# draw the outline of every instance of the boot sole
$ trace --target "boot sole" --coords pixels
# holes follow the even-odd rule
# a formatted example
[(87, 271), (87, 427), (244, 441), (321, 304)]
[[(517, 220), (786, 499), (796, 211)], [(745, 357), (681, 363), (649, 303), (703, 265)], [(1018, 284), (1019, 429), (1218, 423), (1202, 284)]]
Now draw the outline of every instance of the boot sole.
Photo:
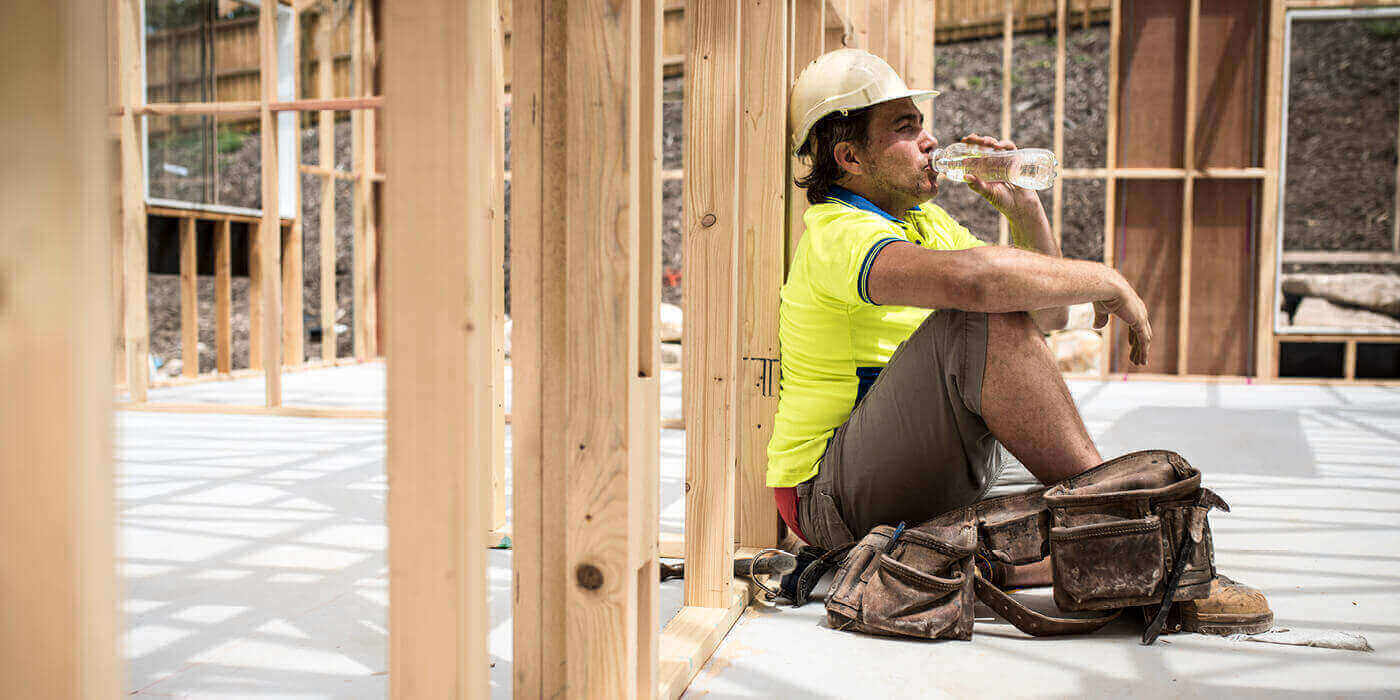
[(1253, 615), (1223, 614), (1196, 614), (1182, 610), (1181, 627), (1183, 631), (1214, 635), (1253, 634), (1264, 632), (1272, 628), (1274, 617), (1272, 612)]

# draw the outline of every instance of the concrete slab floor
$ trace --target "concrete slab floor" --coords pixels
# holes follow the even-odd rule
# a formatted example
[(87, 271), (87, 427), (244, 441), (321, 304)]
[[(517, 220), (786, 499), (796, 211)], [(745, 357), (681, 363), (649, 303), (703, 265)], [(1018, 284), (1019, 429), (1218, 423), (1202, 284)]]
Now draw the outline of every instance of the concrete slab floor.
[[(1049, 696), (1298, 696), (1400, 694), (1400, 518), (1400, 388), (1212, 385), (1170, 382), (1075, 382), (1071, 388), (1104, 455), (1151, 447), (1174, 448), (1206, 472), (1207, 483), (1230, 502), (1235, 512), (1212, 516), (1220, 569), (1267, 591), (1281, 627), (1365, 634), (1375, 653), (1287, 647), (1178, 634), (1149, 649), (1136, 644), (1137, 625), (1123, 622), (1090, 637), (1033, 641), (987, 614), (971, 642), (917, 642), (836, 632), (825, 626), (819, 601), (801, 609), (758, 607), (747, 612), (689, 689), (687, 698)], [(119, 412), (117, 423), (120, 546), (125, 587), (127, 690), (148, 697), (377, 698), (387, 694), (387, 590), (383, 421)], [(382, 408), (382, 364), (289, 373), (287, 393), (306, 405)], [(492, 696), (510, 697), (509, 552), (490, 553)], [(684, 433), (662, 431), (662, 530), (679, 533), (683, 523)], [(260, 397), (260, 379), (161, 388), (159, 400), (255, 403)], [(663, 415), (680, 414), (680, 373), (666, 372), (663, 376)], [(680, 608), (681, 583), (662, 585), (662, 619)], [(1025, 592), (1030, 603), (1045, 603), (1046, 591)]]

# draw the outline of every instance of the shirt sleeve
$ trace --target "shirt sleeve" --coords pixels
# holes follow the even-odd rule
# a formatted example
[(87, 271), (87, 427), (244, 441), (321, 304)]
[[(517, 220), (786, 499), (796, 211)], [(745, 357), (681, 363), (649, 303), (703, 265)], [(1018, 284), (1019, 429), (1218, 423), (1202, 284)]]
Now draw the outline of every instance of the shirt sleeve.
[(973, 235), (971, 231), (957, 221), (942, 208), (930, 202), (921, 205), (929, 226), (936, 232), (927, 245), (933, 249), (946, 250), (960, 250), (985, 246), (989, 244)]
[(955, 240), (956, 249), (965, 249), (986, 246), (988, 243), (976, 237), (964, 226), (949, 217), (949, 221), (953, 229), (953, 236)]
[(888, 244), (907, 241), (888, 225), (876, 219), (853, 213), (831, 226), (825, 227), (813, 238), (810, 253), (817, 264), (812, 266), (812, 284), (827, 296), (848, 305), (874, 305), (868, 294), (868, 275), (875, 258)]

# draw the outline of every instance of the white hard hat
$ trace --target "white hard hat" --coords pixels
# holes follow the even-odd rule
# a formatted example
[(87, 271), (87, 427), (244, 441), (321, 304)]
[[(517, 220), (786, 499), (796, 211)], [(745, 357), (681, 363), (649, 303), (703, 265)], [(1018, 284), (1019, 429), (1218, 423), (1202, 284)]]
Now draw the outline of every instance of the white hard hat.
[(912, 98), (917, 101), (939, 95), (935, 90), (911, 90), (889, 64), (878, 56), (860, 49), (844, 48), (824, 54), (810, 63), (797, 78), (792, 90), (789, 112), (789, 123), (792, 135), (792, 148), (795, 153), (806, 140), (812, 128), (821, 118), (838, 111), (842, 113), (901, 98)]

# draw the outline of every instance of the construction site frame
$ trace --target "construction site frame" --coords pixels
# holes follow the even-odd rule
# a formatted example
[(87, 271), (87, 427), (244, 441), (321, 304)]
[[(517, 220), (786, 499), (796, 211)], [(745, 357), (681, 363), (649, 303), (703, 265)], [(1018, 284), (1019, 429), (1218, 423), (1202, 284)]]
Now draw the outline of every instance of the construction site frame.
[[(331, 0), (292, 4), (284, 1), (277, 6), (290, 9), (291, 63), (300, 67), (302, 19), (314, 24), (317, 76), (316, 97), (302, 99), (301, 70), (289, 70), (292, 100), (277, 98), (278, 66), (276, 19), (259, 18), (257, 32), (259, 100), (149, 103), (147, 99), (142, 1), (112, 13), (118, 19), (111, 50), (121, 99), (111, 112), (121, 123), (122, 244), (116, 247), (113, 291), (123, 322), (116, 331), (116, 385), (129, 393), (123, 409), (176, 411), (180, 405), (148, 403), (148, 388), (263, 374), (266, 384), (264, 408), (274, 413), (280, 410), (282, 372), (367, 361), (378, 357), (379, 222), (376, 187), (385, 178), (377, 169), (376, 111), (383, 106), (383, 97), (375, 94), (377, 62), (373, 7), (370, 2), (338, 3), (351, 6), (349, 71), (350, 97), (334, 97)], [(261, 174), (263, 192), (262, 211), (152, 199), (146, 191), (144, 117), (174, 115), (216, 115), (227, 118), (256, 118), (263, 128)], [(318, 165), (296, 163), (295, 172), (317, 176), (321, 183), (321, 223), (320, 267), (322, 280), (335, 280), (334, 180), (353, 181), (352, 220), (353, 358), (337, 358), (335, 284), (321, 286), (322, 358), (307, 363), (304, 356), (301, 190), (300, 177), (282, 178), (278, 166), (278, 129), (266, 130), (277, 114), (315, 111), (320, 145)], [(179, 220), (181, 299), (182, 377), (153, 380), (147, 359), (150, 333), (147, 304), (147, 216), (166, 216)], [(248, 224), (250, 354), (247, 371), (232, 370), (230, 229), (233, 222)], [(198, 349), (196, 225), (210, 221), (214, 227), (215, 265), (215, 369), (199, 375)], [(334, 168), (334, 113), (350, 112), (352, 141), (352, 168), (346, 172)], [(291, 132), (291, 153), (300, 155), (300, 118)], [(292, 205), (279, 208), (278, 197), (289, 193)], [(317, 409), (326, 416), (346, 415), (335, 409)], [(277, 241), (267, 241), (264, 231), (279, 231)], [(199, 405), (186, 406), (191, 413), (203, 410)], [(250, 413), (253, 406), (233, 407)]]
[[(610, 13), (577, 0), (514, 0), (512, 45), (515, 230), (511, 243), (517, 288), (514, 353), (514, 696), (678, 697), (752, 598), (732, 577), (731, 557), (778, 541), (778, 517), (761, 476), (775, 402), (776, 292), (800, 232), (786, 141), (786, 86), (806, 62), (837, 45), (862, 46), (891, 57), (911, 84), (933, 84), (933, 5), (883, 0), (695, 1), (686, 7), (685, 253), (690, 314), (685, 370), (687, 572), (684, 607), (662, 630), (657, 617), (657, 255), (662, 7), (652, 0), (623, 1)], [(3, 460), (30, 468), (0, 471), (0, 493), (23, 493), (24, 507), (0, 509), (3, 580), (20, 581), (0, 648), (45, 650), (42, 663), (7, 665), (1, 695), (111, 698), (120, 686), (111, 423), (113, 359), (90, 331), (113, 326), (114, 292), (145, 299), (145, 214), (138, 117), (150, 111), (140, 87), (140, 0), (98, 4), (17, 0), (1, 9), (6, 88), (18, 108), (4, 112), (6, 149), (39, 166), (4, 170), (2, 192), (14, 215), (4, 240), (34, 257), (4, 273), (0, 305), (0, 370), (13, 399), (0, 404)], [(504, 58), (501, 7), (492, 0), (424, 0), (365, 12), (382, 23), (384, 95), (279, 104), (266, 80), (256, 109), (264, 133), (262, 231), (279, 230), (273, 116), (279, 109), (384, 110), (384, 218), (384, 300), (387, 323), (391, 695), (401, 698), (488, 697), (486, 545), (501, 513), (498, 450), (504, 430), (501, 334)], [(1107, 167), (1066, 176), (1177, 182), (1187, 189), (1226, 179), (1261, 182), (1253, 346), (1256, 374), (1206, 378), (1187, 371), (1142, 377), (1224, 381), (1270, 380), (1279, 341), (1357, 342), (1357, 335), (1278, 336), (1270, 321), (1276, 277), (1283, 27), (1286, 9), (1376, 7), (1384, 3), (1272, 0), (1268, 6), (1263, 167), (1201, 168), (1187, 147), (1180, 168), (1119, 168), (1111, 119)], [(281, 245), (262, 245), (260, 354), (266, 372), (266, 406), (196, 409), (297, 414), (279, 401), (283, 349)], [(125, 369), (133, 401), (144, 403), (146, 338), (142, 303), (123, 310)], [(1189, 0), (1186, 85), (1197, 86), (1201, 0)], [(275, 74), (272, 2), (260, 6), (261, 71)], [(1121, 0), (1111, 1), (1111, 82), (1118, 78)], [(1182, 198), (1181, 250), (1205, 244), (1192, 239), (1191, 197)], [(118, 54), (116, 91), (106, 90), (106, 39)], [(1003, 37), (1015, 30), (1014, 6), (1004, 4)], [(1057, 119), (1063, 121), (1063, 68), (1057, 68)], [(1190, 267), (1182, 267), (1180, 296), (1190, 299)], [(122, 176), (110, 179), (109, 153), (117, 153)], [(1057, 3), (1058, 32), (1067, 24), (1067, 2)], [(353, 178), (379, 180), (367, 164)], [(1182, 313), (1179, 332), (1189, 336), (1191, 317)]]

